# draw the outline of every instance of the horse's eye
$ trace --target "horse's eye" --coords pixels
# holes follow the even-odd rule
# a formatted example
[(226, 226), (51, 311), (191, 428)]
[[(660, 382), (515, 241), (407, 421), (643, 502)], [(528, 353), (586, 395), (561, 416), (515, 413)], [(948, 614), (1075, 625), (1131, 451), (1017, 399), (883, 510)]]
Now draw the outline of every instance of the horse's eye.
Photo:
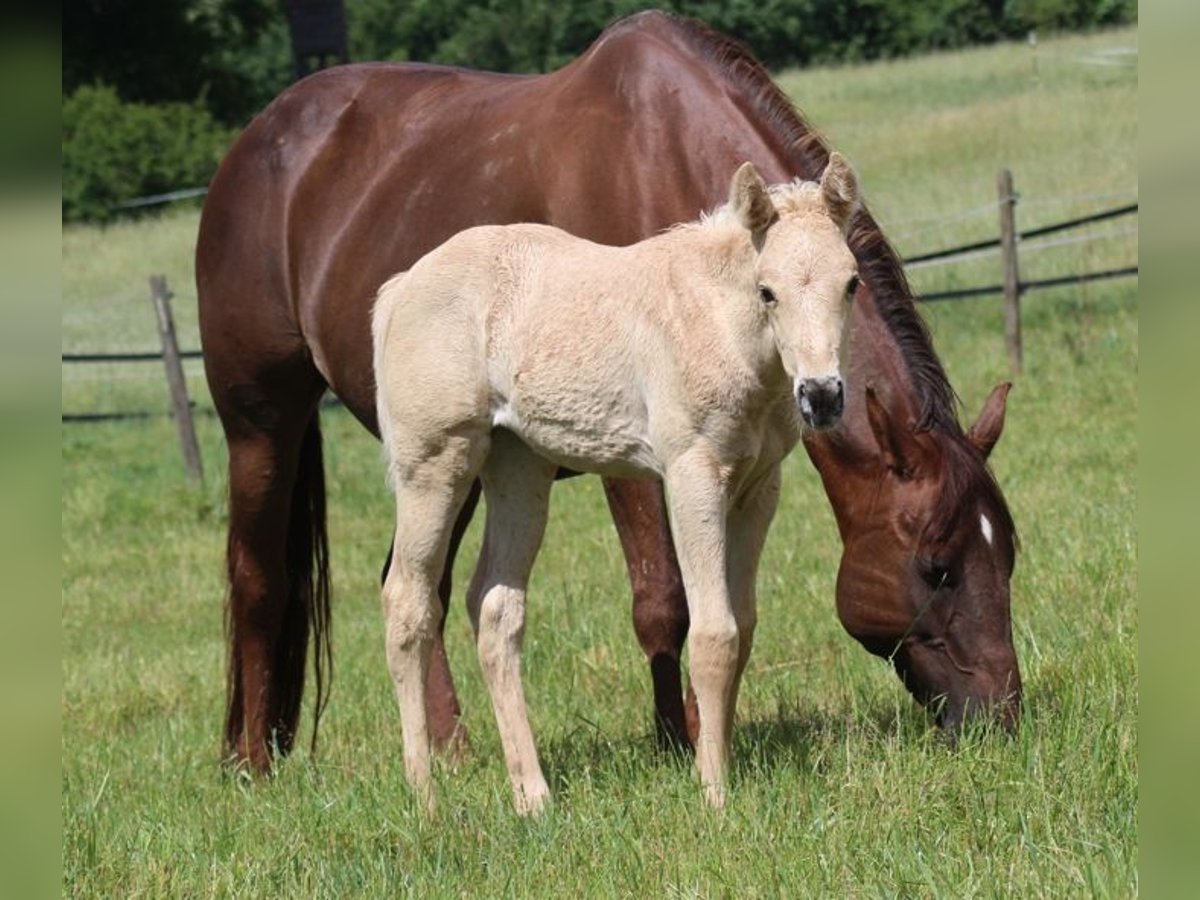
[(759, 285), (759, 292), (760, 298), (764, 304), (771, 306), (776, 305), (777, 299), (773, 291), (768, 287), (764, 285)]
[(846, 293), (849, 298), (853, 298), (859, 288), (860, 280), (858, 276), (853, 275), (847, 285)]
[(936, 591), (948, 585), (951, 573), (950, 566), (938, 560), (927, 559), (920, 563), (922, 577), (931, 590)]

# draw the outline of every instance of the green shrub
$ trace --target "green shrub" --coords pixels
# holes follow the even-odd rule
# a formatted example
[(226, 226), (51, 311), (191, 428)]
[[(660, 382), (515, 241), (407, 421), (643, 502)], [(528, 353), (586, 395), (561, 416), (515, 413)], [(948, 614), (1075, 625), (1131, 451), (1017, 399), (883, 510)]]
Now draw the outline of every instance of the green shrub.
[(62, 212), (64, 221), (106, 221), (114, 215), (113, 204), (145, 195), (207, 185), (232, 138), (234, 132), (216, 123), (202, 102), (152, 105), (122, 102), (113, 88), (102, 86), (84, 86), (63, 102), (62, 171)]
[(1006, 0), (1005, 9), (1006, 18), (1012, 22), (1015, 28), (1043, 29), (1049, 31), (1076, 30), (1127, 23), (1137, 20), (1137, 0)]
[(562, 65), (581, 53), (607, 24), (642, 7), (656, 7), (700, 19), (746, 43), (769, 69), (896, 57), (1026, 36), (1029, 30), (1085, 29), (1137, 20), (1137, 0), (827, 0), (590, 0), (586, 3), (545, 0), (346, 0), (350, 48), (352, 59), (424, 60), (502, 71), (525, 72), (546, 71)]

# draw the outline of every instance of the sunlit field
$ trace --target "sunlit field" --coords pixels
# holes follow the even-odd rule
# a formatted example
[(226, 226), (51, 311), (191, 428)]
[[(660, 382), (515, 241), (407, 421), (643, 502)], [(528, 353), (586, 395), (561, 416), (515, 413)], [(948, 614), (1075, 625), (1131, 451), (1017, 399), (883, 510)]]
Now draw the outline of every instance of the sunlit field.
[[(705, 809), (689, 763), (655, 749), (649, 675), (634, 638), (623, 562), (598, 479), (581, 477), (555, 486), (551, 521), (530, 590), (525, 659), (526, 696), (555, 803), (539, 821), (517, 819), (461, 596), (479, 540), (476, 525), (461, 555), (446, 638), (472, 742), (468, 756), (437, 771), (440, 810), (423, 817), (403, 780), (398, 716), (384, 659), (377, 584), (393, 522), (378, 445), (340, 408), (323, 412), (334, 580), (335, 680), (316, 756), (304, 744), (263, 784), (230, 777), (217, 765), (225, 683), (222, 626), (225, 484), (223, 440), (197, 362), (188, 366), (205, 466), (203, 486), (188, 484), (170, 418), (62, 426), (63, 660), (62, 729), (63, 891), (71, 895), (764, 896), (1127, 896), (1137, 892), (1137, 586), (1134, 472), (1137, 460), (1138, 280), (1134, 278), (1028, 293), (1023, 300), (1025, 371), (1015, 379), (1004, 435), (991, 459), (1022, 536), (1013, 589), (1014, 633), (1026, 689), (1025, 719), (1016, 738), (974, 733), (949, 748), (889, 670), (841, 631), (832, 600), (840, 543), (820, 484), (802, 451), (786, 463), (784, 497), (762, 564), (759, 629), (739, 704), (730, 803), (722, 815)], [(996, 170), (1013, 170), (1022, 229), (1137, 201), (1136, 29), (856, 67), (779, 73), (779, 84), (858, 169), (871, 208), (903, 255), (996, 236)], [(105, 228), (64, 228), (62, 351), (153, 350), (157, 345), (147, 277), (167, 274), (183, 348), (198, 348), (191, 259), (199, 211), (192, 206)], [(999, 296), (924, 306), (938, 350), (971, 420), (994, 384), (1009, 377)], [(63, 365), (63, 413), (165, 411), (168, 402), (160, 364)], [(1091, 241), (1021, 249), (1022, 277), (1039, 278), (1137, 264), (1136, 216), (1090, 226)], [(999, 258), (912, 271), (918, 292), (1000, 282)]]

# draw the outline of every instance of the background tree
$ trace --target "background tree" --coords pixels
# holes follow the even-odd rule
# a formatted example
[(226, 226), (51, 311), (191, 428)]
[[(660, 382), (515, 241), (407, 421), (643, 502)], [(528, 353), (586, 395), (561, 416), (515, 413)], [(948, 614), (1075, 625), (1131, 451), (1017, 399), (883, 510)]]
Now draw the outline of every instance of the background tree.
[(63, 95), (68, 96), (84, 85), (103, 84), (113, 87), (122, 100), (133, 102), (192, 102), (200, 100), (222, 121), (240, 124), (288, 82), (290, 69), (286, 28), (279, 5), (273, 0), (63, 0)]
[[(64, 217), (108, 217), (113, 202), (169, 188), (198, 186), (206, 183), (234, 129), (242, 127), (294, 78), (284, 0), (64, 0), (62, 43)], [(609, 23), (648, 5), (694, 17), (744, 41), (769, 68), (883, 58), (1008, 38), (1023, 38), (1031, 28), (1084, 28), (1136, 20), (1135, 0), (659, 0), (344, 0), (351, 60), (417, 60), (510, 72), (541, 72), (557, 68), (582, 52)], [(202, 148), (197, 154), (169, 138), (166, 123), (186, 123), (187, 140)]]

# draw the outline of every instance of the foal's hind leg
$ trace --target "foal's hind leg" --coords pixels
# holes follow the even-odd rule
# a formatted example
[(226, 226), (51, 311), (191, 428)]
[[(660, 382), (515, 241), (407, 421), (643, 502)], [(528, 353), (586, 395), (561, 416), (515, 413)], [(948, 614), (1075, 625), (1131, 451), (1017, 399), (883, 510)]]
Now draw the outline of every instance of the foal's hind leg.
[(453, 566), (459, 547), (479, 501), (481, 490), (480, 482), (476, 480), (472, 484), (453, 526), (443, 572), (438, 588), (442, 613), (434, 639), (427, 681), (426, 701), (432, 743), (435, 748), (454, 756), (463, 751), (468, 743), (466, 730), (461, 720), (461, 711), (444, 645), (444, 628), (451, 595)]
[(520, 655), (523, 638), (527, 581), (544, 533), (555, 466), (536, 456), (515, 437), (502, 430), (495, 435), (491, 453), (482, 473), (487, 511), (484, 546), (468, 595), (468, 608), (476, 634), (479, 657), (496, 716), (517, 810), (524, 815), (541, 810), (550, 793), (539, 763), (527, 713), (521, 676)]
[[(459, 547), (476, 509), (481, 492), (481, 483), (475, 480), (460, 510), (451, 533), (444, 569), (438, 589), (442, 613), (432, 644), (426, 691), (427, 716), (431, 742), (434, 749), (446, 753), (452, 758), (457, 758), (469, 745), (468, 733), (461, 719), (461, 710), (445, 649), (444, 630), (452, 589), (452, 571)], [(391, 545), (382, 571), (381, 582), (386, 578), (392, 559)]]
[(406, 776), (427, 806), (432, 806), (430, 743), (426, 699), (426, 690), (432, 645), (443, 614), (438, 588), (444, 569), (454, 523), (487, 450), (487, 432), (447, 437), (437, 451), (418, 460), (393, 460), (393, 481), (396, 495), (397, 521), (391, 565), (385, 579), (382, 596), (385, 619), (387, 657), (400, 709)]

